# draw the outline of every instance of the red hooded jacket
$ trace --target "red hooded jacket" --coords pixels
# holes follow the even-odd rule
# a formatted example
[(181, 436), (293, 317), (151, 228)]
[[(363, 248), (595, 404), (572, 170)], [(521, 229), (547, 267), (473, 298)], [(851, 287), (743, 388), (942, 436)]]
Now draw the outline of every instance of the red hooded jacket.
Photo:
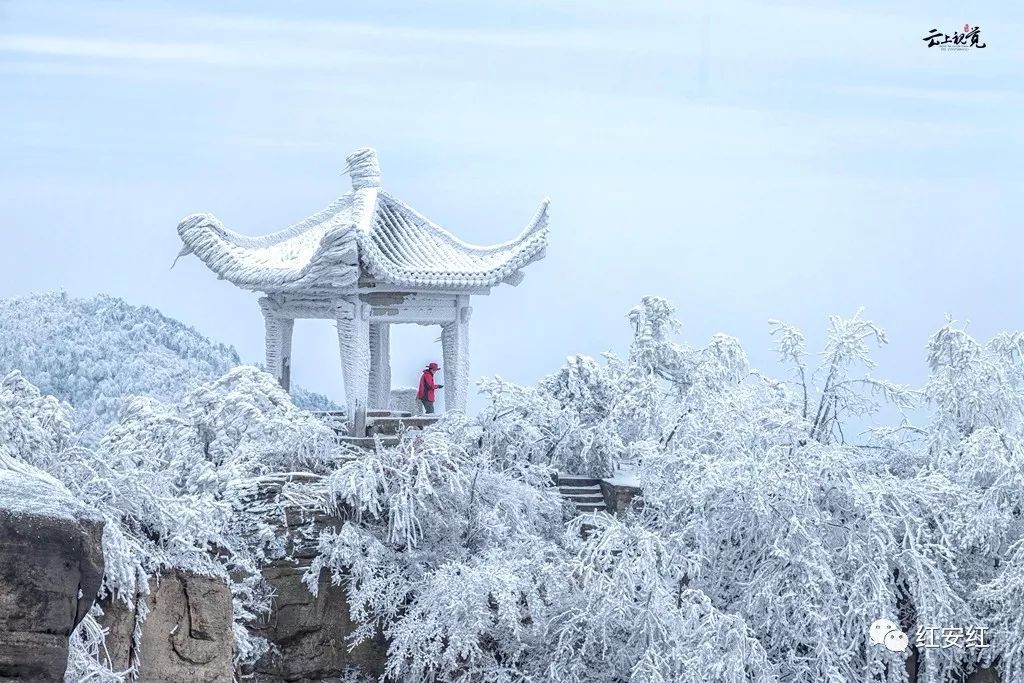
[(431, 402), (435, 402), (435, 390), (437, 387), (433, 374), (429, 369), (425, 369), (422, 374), (417, 393), (417, 399), (424, 399)]

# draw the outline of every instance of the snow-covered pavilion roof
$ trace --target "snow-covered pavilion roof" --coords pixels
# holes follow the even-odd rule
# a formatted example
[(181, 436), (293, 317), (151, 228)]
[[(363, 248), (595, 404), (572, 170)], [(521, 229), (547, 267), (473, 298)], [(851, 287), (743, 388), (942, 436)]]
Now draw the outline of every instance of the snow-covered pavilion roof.
[(362, 148), (347, 158), (353, 189), (325, 209), (286, 229), (261, 237), (248, 237), (229, 230), (212, 214), (193, 214), (180, 222), (177, 229), (184, 246), (179, 255), (194, 254), (220, 277), (244, 288), (267, 292), (321, 291), (356, 287), (361, 276), (401, 286), (446, 289), (489, 287), (504, 282), (519, 284), (524, 266), (543, 257), (547, 244), (547, 199), (517, 239), (491, 246), (478, 246), (467, 243), (379, 188), (380, 171), (374, 149)]

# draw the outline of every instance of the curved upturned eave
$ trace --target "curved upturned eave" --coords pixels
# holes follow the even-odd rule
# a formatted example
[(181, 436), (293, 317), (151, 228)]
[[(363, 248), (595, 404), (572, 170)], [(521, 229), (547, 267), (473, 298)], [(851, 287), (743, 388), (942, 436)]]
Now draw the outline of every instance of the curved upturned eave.
[(545, 197), (531, 219), (520, 233), (514, 238), (505, 242), (489, 245), (479, 245), (465, 241), (447, 229), (431, 220), (400, 199), (384, 191), (379, 191), (380, 198), (391, 202), (415, 217), (419, 223), (446, 241), (467, 253), (486, 256), (498, 251), (510, 249), (527, 242), (529, 238), (539, 233), (547, 231), (550, 198)]
[(497, 264), (486, 270), (436, 270), (404, 268), (386, 256), (374, 241), (371, 234), (359, 232), (360, 254), (366, 269), (376, 278), (393, 284), (418, 287), (442, 287), (463, 288), (490, 287), (506, 282), (515, 285), (522, 280), (522, 269), (531, 263), (544, 257), (547, 245), (547, 200), (531, 222), (519, 237), (506, 243), (489, 247), (479, 247), (463, 242), (429, 221), (422, 228), (442, 231), (453, 239), (448, 240), (450, 247), (476, 257), (489, 256), (498, 251), (506, 251), (508, 255)]
[[(350, 221), (328, 228), (309, 258), (296, 267), (283, 267), (270, 265), (256, 253), (279, 246), (282, 242), (252, 246), (262, 238), (250, 238), (228, 230), (213, 214), (201, 213), (188, 216), (178, 224), (178, 233), (184, 246), (179, 255), (194, 254), (218, 276), (240, 287), (258, 291), (286, 291), (310, 288), (353, 286), (359, 278), (358, 248), (354, 227)], [(294, 232), (290, 237), (296, 237), (317, 226), (304, 221), (305, 230)]]
[[(243, 235), (227, 229), (218, 221), (224, 239), (237, 246), (250, 249), (269, 248), (300, 235), (329, 221), (334, 220), (353, 206), (354, 200), (353, 193), (348, 193), (331, 202), (327, 207), (287, 227), (266, 235), (256, 236)], [(215, 218), (211, 214), (204, 214)]]

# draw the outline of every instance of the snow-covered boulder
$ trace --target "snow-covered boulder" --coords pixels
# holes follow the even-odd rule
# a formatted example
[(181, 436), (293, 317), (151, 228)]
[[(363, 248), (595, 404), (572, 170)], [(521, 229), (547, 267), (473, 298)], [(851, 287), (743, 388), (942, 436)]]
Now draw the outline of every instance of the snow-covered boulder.
[(63, 681), (68, 659), (68, 644), (71, 633), (87, 614), (99, 589), (104, 569), (102, 549), (103, 519), (74, 499), (62, 485), (44, 473), (17, 462), (0, 450), (0, 680), (21, 680), (43, 683)]

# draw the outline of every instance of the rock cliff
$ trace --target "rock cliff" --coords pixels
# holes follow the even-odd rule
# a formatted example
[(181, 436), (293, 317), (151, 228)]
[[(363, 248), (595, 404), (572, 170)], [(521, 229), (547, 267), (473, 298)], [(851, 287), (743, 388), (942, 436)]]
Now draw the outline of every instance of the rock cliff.
[(73, 499), (63, 486), (41, 473), (0, 469), (0, 683), (22, 682), (41, 683), (62, 682), (67, 664), (69, 636), (88, 612), (99, 589), (104, 569), (101, 546), (103, 522), (100, 517)]

